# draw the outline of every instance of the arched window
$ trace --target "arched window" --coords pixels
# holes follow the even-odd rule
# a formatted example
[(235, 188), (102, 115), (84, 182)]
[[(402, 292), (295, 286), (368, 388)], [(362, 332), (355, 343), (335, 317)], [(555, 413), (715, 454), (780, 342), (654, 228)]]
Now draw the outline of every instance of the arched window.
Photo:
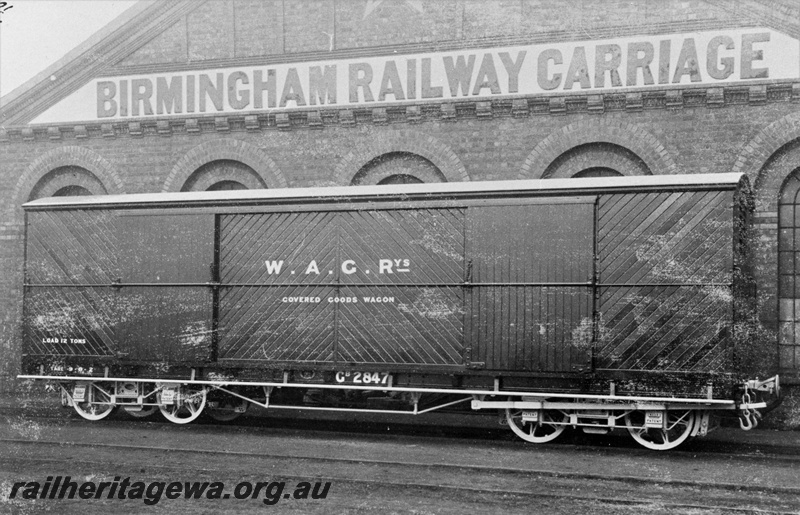
[(229, 180), (224, 180), (213, 184), (207, 188), (207, 191), (225, 191), (236, 190), (249, 189), (244, 185), (237, 181)]
[(607, 177), (615, 177), (622, 176), (622, 174), (614, 169), (603, 167), (591, 167), (576, 173), (571, 177), (576, 178), (584, 178)]
[(36, 184), (31, 191), (28, 200), (34, 200), (40, 198), (58, 196), (69, 196), (100, 195), (107, 194), (107, 190), (97, 177), (87, 169), (77, 166), (70, 165), (56, 168), (44, 175)]
[(569, 149), (548, 165), (541, 178), (594, 177), (651, 175), (650, 170), (643, 160), (629, 149), (611, 143), (597, 142), (580, 145)]
[(423, 183), (422, 180), (414, 176), (406, 174), (395, 174), (387, 177), (379, 181), (377, 185), (387, 185), (408, 184), (412, 184)]
[(51, 195), (55, 197), (80, 196), (85, 196), (93, 194), (89, 190), (81, 186), (75, 185), (69, 185), (61, 188)]
[(267, 187), (263, 180), (251, 167), (239, 161), (223, 159), (209, 162), (201, 166), (193, 172), (184, 184), (180, 191), (216, 191), (240, 189), (258, 189)]
[(800, 363), (800, 168), (789, 175), (782, 185), (779, 201), (779, 219), (778, 264), (779, 284), (778, 288), (780, 333), (779, 332), (780, 365), (782, 369), (796, 369)]
[(351, 185), (399, 184), (422, 183), (447, 182), (443, 173), (429, 160), (416, 154), (407, 152), (391, 152), (376, 157), (362, 167), (352, 179)]

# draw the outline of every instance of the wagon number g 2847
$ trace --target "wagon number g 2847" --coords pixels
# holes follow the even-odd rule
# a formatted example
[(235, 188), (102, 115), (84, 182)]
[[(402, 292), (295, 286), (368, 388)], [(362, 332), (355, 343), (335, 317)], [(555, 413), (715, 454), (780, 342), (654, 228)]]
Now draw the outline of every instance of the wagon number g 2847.
[(348, 372), (338, 371), (335, 376), (336, 383), (367, 384), (376, 384), (389, 385), (389, 373), (383, 372)]

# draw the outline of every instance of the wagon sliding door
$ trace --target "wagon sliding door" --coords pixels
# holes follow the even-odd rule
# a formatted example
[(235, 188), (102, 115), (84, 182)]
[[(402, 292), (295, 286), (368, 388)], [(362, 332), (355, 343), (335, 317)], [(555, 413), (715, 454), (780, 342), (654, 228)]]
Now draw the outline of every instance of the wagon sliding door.
[(131, 213), (120, 216), (118, 220), (120, 239), (119, 247), (121, 275), (117, 306), (118, 332), (120, 352), (124, 359), (150, 361), (162, 360), (168, 363), (192, 363), (205, 361), (211, 358), (213, 342), (212, 333), (213, 295), (211, 286), (214, 258), (214, 216), (210, 214), (149, 214)]
[(471, 294), (468, 308), (472, 366), (492, 370), (560, 373), (584, 370), (590, 368), (593, 339), (593, 311), (594, 197), (548, 200), (520, 205), (473, 207), (468, 209), (468, 245), (467, 256), (471, 263)]
[(460, 366), (463, 362), (463, 325), (464, 215), (461, 209), (411, 209), (278, 213), (231, 214), (220, 215), (220, 242), (219, 357), (221, 361), (319, 364)]

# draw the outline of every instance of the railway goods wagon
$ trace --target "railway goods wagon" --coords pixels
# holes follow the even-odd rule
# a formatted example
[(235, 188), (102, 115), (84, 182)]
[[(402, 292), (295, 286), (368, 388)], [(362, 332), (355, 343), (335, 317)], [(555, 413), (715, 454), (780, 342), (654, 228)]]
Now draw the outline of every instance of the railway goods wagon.
[(653, 449), (670, 449), (692, 436), (705, 434), (719, 415), (738, 416), (744, 430), (756, 425), (761, 411), (778, 398), (778, 377), (759, 380), (769, 367), (771, 350), (757, 339), (749, 235), (752, 198), (746, 178), (738, 174), (699, 175), (156, 194), (41, 199), (26, 204), (26, 263), (24, 293), (24, 377), (59, 383), (64, 404), (90, 420), (102, 419), (118, 406), (139, 417), (160, 410), (171, 422), (188, 423), (205, 411), (219, 419), (232, 419), (249, 406), (421, 414), (436, 410), (462, 408), (505, 413), (503, 420), (523, 440), (549, 442), (569, 426), (596, 433), (625, 427), (640, 444)]

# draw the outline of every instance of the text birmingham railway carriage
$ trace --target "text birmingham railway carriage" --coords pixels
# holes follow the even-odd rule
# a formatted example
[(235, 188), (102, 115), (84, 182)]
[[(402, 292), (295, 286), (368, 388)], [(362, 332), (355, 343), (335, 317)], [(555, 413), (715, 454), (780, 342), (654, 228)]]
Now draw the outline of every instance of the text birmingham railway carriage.
[(158, 410), (175, 423), (192, 422), (205, 410), (218, 419), (232, 419), (249, 406), (411, 414), (467, 407), (483, 412), (504, 411), (509, 428), (528, 442), (548, 442), (570, 425), (592, 433), (625, 427), (640, 444), (653, 449), (671, 449), (692, 436), (707, 434), (718, 415), (738, 416), (743, 429), (751, 428), (779, 396), (777, 376), (761, 381), (755, 375), (767, 349), (757, 338), (749, 231), (753, 201), (747, 179), (739, 174), (700, 175), (464, 183), (132, 195), (40, 199), (26, 204), (26, 281), (24, 289), (24, 377), (58, 382), (64, 403), (89, 420), (101, 420), (119, 406), (140, 417)]
[(289, 109), (313, 106), (348, 106), (413, 102), (426, 100), (492, 98), (546, 93), (597, 92), (623, 88), (653, 88), (685, 84), (721, 84), (759, 79), (774, 79), (792, 75), (797, 64), (777, 59), (783, 47), (797, 45), (781, 34), (761, 29), (698, 32), (690, 36), (681, 34), (642, 38), (620, 38), (549, 45), (536, 44), (467, 52), (455, 51), (289, 64), (227, 68), (205, 71), (171, 72), (95, 79), (71, 96), (68, 102), (45, 115), (38, 122), (75, 119), (75, 105), (96, 106), (96, 113), (85, 112), (80, 117), (102, 120), (271, 109)]

